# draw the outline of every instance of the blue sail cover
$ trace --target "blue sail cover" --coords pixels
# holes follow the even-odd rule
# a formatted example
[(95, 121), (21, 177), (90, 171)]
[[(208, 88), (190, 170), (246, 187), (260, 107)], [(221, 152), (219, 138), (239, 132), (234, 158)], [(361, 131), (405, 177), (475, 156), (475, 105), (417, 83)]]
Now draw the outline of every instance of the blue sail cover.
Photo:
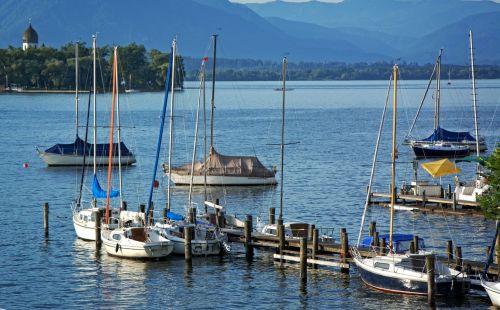
[(434, 142), (438, 141), (455, 142), (469, 141), (474, 142), (477, 140), (467, 132), (455, 132), (446, 130), (440, 127), (438, 127), (430, 136), (424, 139), (421, 140), (423, 141)]
[(168, 211), (170, 212), (167, 212), (167, 218), (170, 218), (168, 219), (176, 221), (180, 221), (184, 220), (184, 217), (180, 214), (172, 212)]
[[(92, 186), (92, 192), (94, 197), (97, 198), (107, 198), (107, 191), (103, 190), (100, 185), (96, 175), (94, 175)], [(110, 194), (110, 198), (120, 197), (120, 191), (111, 189)]]
[[(85, 151), (88, 157), (93, 155), (93, 144), (87, 143), (79, 137), (77, 136), (75, 142), (70, 144), (57, 144), (45, 150), (46, 153), (49, 153), (63, 155), (72, 155), (83, 156)], [(109, 156), (109, 143), (104, 144), (96, 144), (96, 156), (102, 157), (103, 156)], [(127, 148), (123, 142), (120, 142), (120, 148), (122, 156), (132, 156), (131, 151)], [(118, 149), (118, 143), (113, 143), (113, 153), (117, 155)]]

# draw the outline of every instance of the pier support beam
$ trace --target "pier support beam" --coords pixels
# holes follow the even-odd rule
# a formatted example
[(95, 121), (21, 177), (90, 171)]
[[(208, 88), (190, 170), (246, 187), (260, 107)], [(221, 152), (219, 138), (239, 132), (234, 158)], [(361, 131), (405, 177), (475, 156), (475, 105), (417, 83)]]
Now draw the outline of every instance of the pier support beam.
[(97, 210), (92, 213), (94, 213), (95, 225), (95, 238), (96, 248), (100, 247), (101, 245), (101, 212), (98, 210)]
[(44, 233), (45, 237), (48, 237), (49, 233), (49, 204), (50, 203), (46, 202), (44, 204)]
[(184, 242), (185, 248), (184, 246), (185, 252), (185, 259), (188, 263), (192, 261), (192, 236), (193, 228), (191, 227), (185, 227), (184, 230)]
[(245, 243), (246, 253), (246, 258), (250, 260), (253, 258), (254, 252), (253, 254), (252, 235), (252, 221), (253, 223), (252, 215), (247, 215), (246, 218), (244, 228)]
[(427, 275), (428, 277), (428, 302), (431, 308), (435, 308), (435, 255), (433, 254), (426, 256)]
[[(313, 232), (313, 238), (312, 259), (316, 259), (316, 255), (318, 251), (319, 246), (318, 243), (319, 229), (314, 229)], [(316, 264), (312, 264), (312, 267), (316, 269), (318, 267)]]
[[(347, 263), (347, 259), (349, 255), (348, 248), (349, 250), (348, 243), (348, 235), (346, 229), (347, 228), (341, 228), (341, 234), (340, 232), (341, 238), (341, 260), (343, 263)], [(344, 273), (349, 273), (349, 268), (341, 268), (341, 272)]]
[(273, 207), (269, 208), (269, 224), (275, 224), (275, 209), (276, 208)]
[(307, 238), (305, 237), (301, 237), (300, 242), (300, 279), (302, 283), (308, 282), (307, 281)]

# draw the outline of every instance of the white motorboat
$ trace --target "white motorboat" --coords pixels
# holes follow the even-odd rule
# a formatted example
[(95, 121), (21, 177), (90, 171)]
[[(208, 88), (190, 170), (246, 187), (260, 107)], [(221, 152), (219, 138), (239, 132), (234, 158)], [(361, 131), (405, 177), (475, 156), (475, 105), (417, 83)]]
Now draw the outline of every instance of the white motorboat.
[[(98, 211), (102, 214), (105, 212), (105, 208), (90, 208), (82, 209), (77, 207), (76, 203), (73, 203), (72, 207), (73, 209), (73, 215), (72, 219), (77, 237), (81, 239), (91, 241), (95, 241), (95, 229), (96, 225), (95, 218), (95, 212)], [(118, 228), (119, 222), (119, 210), (112, 209), (112, 213), (110, 217), (110, 221), (108, 225), (109, 229)], [(100, 219), (103, 219), (102, 215)]]
[(109, 255), (127, 258), (160, 258), (165, 257), (172, 253), (174, 247), (174, 243), (160, 235), (158, 231), (154, 229), (146, 227), (129, 227), (125, 228), (120, 228), (112, 230), (102, 230), (101, 237), (103, 243), (106, 251)]

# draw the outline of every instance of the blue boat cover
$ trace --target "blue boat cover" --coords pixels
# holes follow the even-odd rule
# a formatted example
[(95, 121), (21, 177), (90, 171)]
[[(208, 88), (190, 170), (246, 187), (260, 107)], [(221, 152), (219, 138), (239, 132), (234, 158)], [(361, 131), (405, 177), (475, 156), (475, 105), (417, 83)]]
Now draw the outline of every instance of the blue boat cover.
[[(94, 197), (97, 198), (107, 198), (107, 191), (103, 190), (100, 185), (96, 175), (94, 175), (92, 186), (92, 192)], [(110, 194), (110, 198), (120, 197), (120, 191), (111, 189)]]
[(477, 140), (467, 132), (455, 132), (446, 130), (440, 127), (438, 127), (430, 136), (421, 140), (424, 141), (432, 142), (439, 141), (456, 142), (467, 141), (475, 142)]
[(180, 214), (179, 214), (172, 212), (168, 211), (170, 212), (167, 212), (167, 218), (168, 218), (175, 221), (180, 221), (184, 219), (184, 217)]
[[(393, 242), (394, 244), (407, 241), (412, 241), (413, 239), (413, 234), (393, 234)], [(362, 244), (363, 247), (367, 247), (371, 246), (373, 241), (373, 237), (370, 236), (363, 239)], [(380, 236), (379, 234), (379, 239), (385, 239), (387, 243), (389, 240), (389, 234), (381, 234)], [(419, 241), (423, 241), (423, 239), (419, 237)]]
[[(85, 151), (88, 157), (89, 156), (93, 155), (93, 144), (87, 143), (79, 137), (77, 136), (74, 143), (66, 144), (57, 144), (45, 150), (46, 153), (50, 153), (62, 155), (76, 155), (83, 156)], [(109, 156), (109, 144), (96, 144), (96, 156)], [(122, 141), (120, 144), (121, 156), (132, 156), (132, 154)], [(118, 144), (113, 142), (113, 153), (117, 155), (118, 149)]]

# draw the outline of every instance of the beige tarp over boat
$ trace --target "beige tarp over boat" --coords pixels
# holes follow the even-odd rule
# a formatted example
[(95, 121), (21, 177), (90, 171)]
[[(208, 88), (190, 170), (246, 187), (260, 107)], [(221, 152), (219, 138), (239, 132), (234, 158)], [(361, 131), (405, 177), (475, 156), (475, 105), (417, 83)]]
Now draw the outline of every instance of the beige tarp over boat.
[[(205, 173), (210, 176), (239, 176), (246, 177), (267, 178), (275, 176), (275, 172), (266, 168), (258, 159), (257, 157), (251, 156), (228, 156), (219, 154), (211, 147), (206, 164), (201, 161), (196, 161), (194, 167), (194, 175), (204, 175)], [(181, 175), (191, 175), (191, 164), (187, 164), (179, 167), (172, 167), (172, 172)], [(168, 174), (168, 166), (164, 165), (164, 171)]]

